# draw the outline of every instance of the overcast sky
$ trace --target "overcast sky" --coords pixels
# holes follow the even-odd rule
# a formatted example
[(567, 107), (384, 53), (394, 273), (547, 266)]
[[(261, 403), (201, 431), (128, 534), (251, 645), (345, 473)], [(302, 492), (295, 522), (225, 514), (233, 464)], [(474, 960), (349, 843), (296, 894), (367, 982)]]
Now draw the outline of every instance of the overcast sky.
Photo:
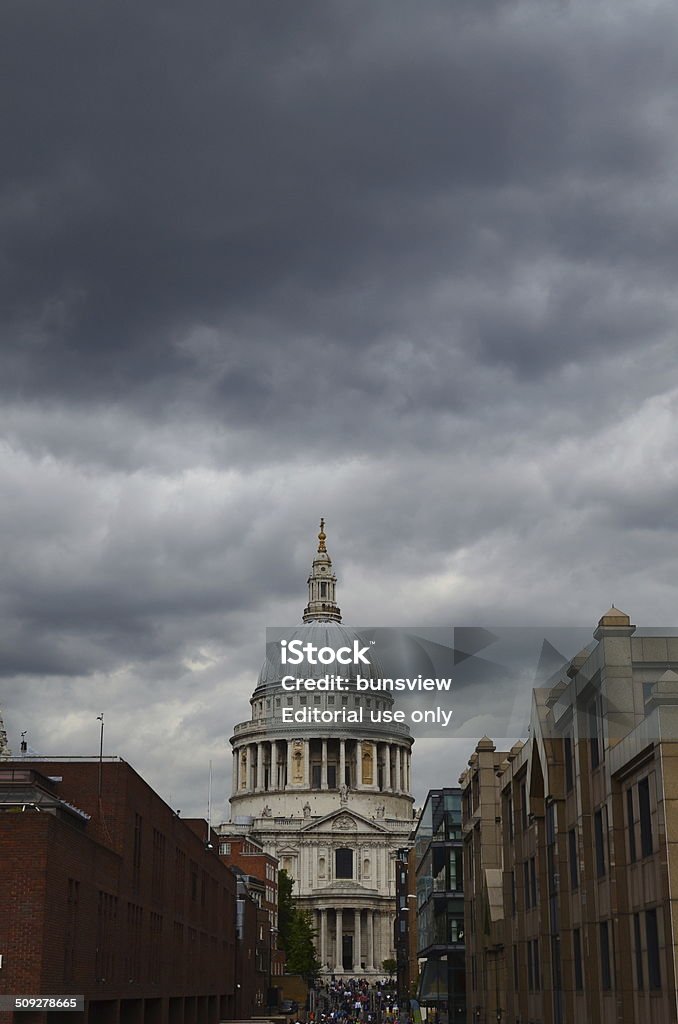
[[(324, 515), (345, 621), (378, 624), (591, 624), (614, 602), (642, 625), (675, 624), (678, 509), (676, 450), (678, 274), (678, 10), (674, 3), (351, 0), (147, 0), (143, 3), (7, 0), (1, 13), (0, 58), (5, 69), (0, 201), (2, 362), (0, 702), (13, 749), (23, 729), (41, 754), (87, 754), (98, 750), (98, 713), (105, 711), (107, 752), (124, 756), (182, 813), (205, 814), (209, 760), (214, 761), (216, 818), (226, 815), (232, 724), (249, 716), (248, 700), (263, 657), (265, 627), (299, 621), (320, 515)], [(418, 799), (441, 779), (441, 755), (453, 785), (472, 743), (460, 755), (422, 741), (412, 763)]]

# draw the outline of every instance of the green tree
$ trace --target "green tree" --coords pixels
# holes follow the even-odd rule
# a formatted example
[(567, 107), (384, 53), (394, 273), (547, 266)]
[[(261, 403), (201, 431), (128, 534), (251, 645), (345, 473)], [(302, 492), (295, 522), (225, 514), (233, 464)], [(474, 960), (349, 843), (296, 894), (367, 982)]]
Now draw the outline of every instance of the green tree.
[(278, 923), (280, 944), (287, 954), (286, 969), (288, 973), (299, 974), (310, 980), (316, 975), (320, 967), (314, 944), (314, 932), (311, 915), (294, 907), (293, 896), (294, 880), (285, 869), (280, 869), (278, 877)]
[(280, 869), (278, 875), (278, 924), (280, 944), (284, 950), (288, 951), (291, 938), (294, 919), (296, 913), (293, 903), (292, 894), (295, 882), (285, 869)]
[(318, 973), (320, 966), (316, 953), (314, 942), (314, 933), (311, 914), (307, 911), (295, 910), (293, 914), (292, 925), (287, 948), (287, 973), (298, 974), (310, 981)]
[(382, 963), (382, 969), (386, 975), (390, 978), (394, 975), (397, 969), (397, 961), (392, 958), (386, 958)]

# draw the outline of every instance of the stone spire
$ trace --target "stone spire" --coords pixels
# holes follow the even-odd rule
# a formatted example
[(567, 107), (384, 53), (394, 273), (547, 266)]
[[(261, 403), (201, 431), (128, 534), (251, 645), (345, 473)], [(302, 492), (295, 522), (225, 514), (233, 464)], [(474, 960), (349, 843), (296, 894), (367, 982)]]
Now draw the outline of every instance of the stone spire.
[(12, 756), (9, 746), (2, 716), (2, 712), (0, 708), (0, 758), (8, 758)]
[(325, 521), (321, 518), (318, 539), (318, 550), (313, 562), (311, 573), (308, 579), (309, 599), (303, 614), (303, 623), (326, 622), (341, 622), (341, 612), (336, 603), (336, 585), (337, 579), (332, 570), (332, 562), (326, 547), (326, 535), (324, 531)]

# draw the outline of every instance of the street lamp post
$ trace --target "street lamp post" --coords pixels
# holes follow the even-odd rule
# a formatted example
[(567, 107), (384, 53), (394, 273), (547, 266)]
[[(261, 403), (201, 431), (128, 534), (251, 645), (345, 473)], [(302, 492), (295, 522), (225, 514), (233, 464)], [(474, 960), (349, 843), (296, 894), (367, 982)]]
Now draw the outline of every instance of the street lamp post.
[[(268, 969), (268, 980), (267, 1003), (267, 1007), (269, 1010), (273, 1006), (272, 999), (272, 961), (273, 939), (278, 933), (278, 929), (269, 924), (269, 946)], [(276, 942), (276, 949), (277, 947), (277, 940)]]

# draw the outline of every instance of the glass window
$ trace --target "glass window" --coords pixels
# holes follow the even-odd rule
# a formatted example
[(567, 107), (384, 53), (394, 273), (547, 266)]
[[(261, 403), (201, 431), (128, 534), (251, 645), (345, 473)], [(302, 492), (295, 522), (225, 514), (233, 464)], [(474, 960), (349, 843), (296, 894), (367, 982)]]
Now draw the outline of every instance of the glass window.
[(603, 819), (602, 809), (599, 809), (594, 816), (595, 849), (596, 855), (596, 870), (598, 878), (604, 876), (606, 872), (606, 866), (604, 840)]
[(569, 735), (564, 738), (565, 783), (566, 781), (566, 792), (570, 792), (573, 788), (574, 784), (574, 771), (573, 754), (572, 739)]
[(640, 825), (641, 853), (643, 857), (649, 856), (653, 851), (652, 830), (650, 800), (649, 779), (647, 777), (639, 781), (638, 786), (639, 811)]
[(601, 764), (604, 759), (603, 724), (602, 703), (602, 699), (599, 693), (590, 704), (588, 709), (589, 715), (589, 725), (591, 766), (594, 768)]
[(530, 859), (530, 892), (531, 906), (536, 907), (538, 902), (537, 891), (536, 860), (536, 856)]
[(575, 988), (578, 992), (583, 990), (583, 971), (582, 956), (581, 933), (579, 929), (574, 929), (573, 934), (574, 973), (575, 977)]
[(643, 959), (641, 933), (640, 914), (635, 912), (633, 916), (634, 938), (634, 946), (636, 973), (637, 987), (639, 991), (643, 991), (644, 987), (644, 982)]
[(634, 812), (633, 787), (629, 787), (626, 794), (627, 812), (627, 824), (629, 840), (629, 862), (634, 863), (637, 858), (636, 842)]
[(578, 875), (578, 862), (577, 839), (576, 830), (572, 829), (568, 832), (568, 836), (570, 879), (570, 883), (572, 891), (577, 891), (579, 882)]
[(601, 984), (603, 991), (608, 991), (612, 989), (612, 979), (610, 949), (610, 937), (609, 922), (600, 922), (599, 929), (601, 972)]
[(526, 910), (531, 908), (530, 897), (530, 889), (529, 866), (529, 862), (525, 861), (523, 865), (524, 883), (524, 898)]
[(353, 879), (353, 850), (349, 848), (338, 848), (335, 854), (335, 877), (338, 879)]
[(657, 916), (657, 909), (646, 910), (646, 933), (648, 965), (648, 982), (650, 990), (657, 990), (661, 989), (661, 978)]

